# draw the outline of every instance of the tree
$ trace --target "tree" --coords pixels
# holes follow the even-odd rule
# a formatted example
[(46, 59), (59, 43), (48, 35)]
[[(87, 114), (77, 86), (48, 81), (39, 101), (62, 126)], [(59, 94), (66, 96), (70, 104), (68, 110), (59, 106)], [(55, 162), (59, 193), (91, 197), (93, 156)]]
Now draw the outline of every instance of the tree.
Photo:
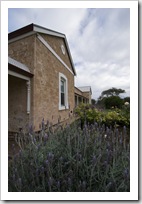
[(119, 89), (113, 87), (110, 89), (106, 90), (101, 93), (101, 94), (102, 97), (107, 96), (105, 97), (114, 96), (119, 96), (120, 93), (125, 93), (125, 90)]
[(94, 105), (96, 104), (96, 100), (95, 99), (91, 99), (91, 104)]
[(98, 99), (96, 104), (98, 108), (105, 108), (105, 104), (104, 104), (106, 97), (104, 97), (100, 96)]
[(112, 107), (116, 108), (116, 107), (121, 109), (123, 105), (124, 101), (123, 103), (123, 99), (122, 99), (118, 96), (111, 96), (106, 98), (104, 103), (106, 108), (107, 109), (111, 109)]
[(124, 102), (129, 102), (130, 105), (130, 97), (126, 97), (122, 100), (124, 100)]

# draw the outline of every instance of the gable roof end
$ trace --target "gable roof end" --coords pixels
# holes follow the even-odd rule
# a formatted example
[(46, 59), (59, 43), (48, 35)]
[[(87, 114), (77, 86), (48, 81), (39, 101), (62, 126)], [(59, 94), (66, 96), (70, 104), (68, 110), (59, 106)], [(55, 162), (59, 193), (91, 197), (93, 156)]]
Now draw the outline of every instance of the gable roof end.
[(74, 75), (76, 75), (76, 73), (74, 65), (70, 51), (67, 40), (65, 34), (55, 31), (46, 28), (35, 24), (32, 24), (28, 25), (19, 29), (8, 34), (8, 40), (10, 41), (15, 39), (13, 38), (18, 38), (30, 35), (37, 33), (41, 33), (51, 35), (58, 37), (64, 38), (67, 49), (71, 63), (73, 70)]
[(92, 93), (91, 86), (86, 86), (82, 87), (76, 87), (83, 92), (91, 92), (92, 95)]

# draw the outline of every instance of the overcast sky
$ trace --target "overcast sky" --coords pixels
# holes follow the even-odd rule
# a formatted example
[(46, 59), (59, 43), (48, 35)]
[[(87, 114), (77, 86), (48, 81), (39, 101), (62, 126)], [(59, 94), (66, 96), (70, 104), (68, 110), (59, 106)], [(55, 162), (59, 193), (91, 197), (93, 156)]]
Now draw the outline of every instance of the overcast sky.
[(8, 24), (8, 32), (11, 32), (19, 28), (27, 25), (33, 23), (65, 34), (67, 38), (77, 74), (75, 78), (75, 86), (79, 87), (82, 86), (91, 86), (92, 90), (92, 98), (96, 99), (100, 96), (102, 91), (114, 87), (123, 89), (127, 92), (124, 96), (130, 96), (130, 9), (122, 8), (110, 9), (106, 8), (88, 9), (86, 8), (80, 9), (20, 9), (9, 9)]

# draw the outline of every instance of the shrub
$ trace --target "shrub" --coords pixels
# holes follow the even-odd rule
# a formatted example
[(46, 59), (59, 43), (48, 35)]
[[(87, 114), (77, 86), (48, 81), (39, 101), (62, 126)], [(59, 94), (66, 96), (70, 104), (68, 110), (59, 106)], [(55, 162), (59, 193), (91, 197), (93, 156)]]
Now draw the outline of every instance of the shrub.
[(122, 99), (118, 96), (109, 96), (111, 97), (107, 97), (105, 100), (105, 105), (106, 109), (111, 109), (111, 107), (123, 108), (122, 107), (123, 103), (123, 99)]
[(90, 105), (81, 104), (80, 106), (76, 108), (76, 114), (81, 118), (82, 124), (86, 123), (93, 124), (95, 120), (97, 123), (104, 124), (107, 126), (117, 126), (121, 127), (125, 126), (129, 128), (130, 126), (130, 111), (128, 107), (123, 107), (123, 109), (122, 110), (117, 108), (110, 110), (106, 110), (104, 111), (96, 109), (94, 106)]
[(47, 133), (43, 129), (37, 136), (33, 131), (24, 136), (29, 138), (29, 144), (16, 155), (15, 156), (13, 161), (9, 163), (8, 180), (8, 188), (10, 192), (46, 192), (50, 191), (55, 192), (113, 192), (111, 191), (122, 192), (130, 191), (129, 164), (130, 160), (129, 149), (129, 142), (126, 128), (125, 126), (121, 132), (116, 128), (113, 130), (104, 126), (105, 125), (100, 126), (96, 122), (91, 125), (84, 125), (83, 129), (80, 129), (80, 120), (75, 122), (71, 125), (67, 125), (66, 128), (55, 133)]

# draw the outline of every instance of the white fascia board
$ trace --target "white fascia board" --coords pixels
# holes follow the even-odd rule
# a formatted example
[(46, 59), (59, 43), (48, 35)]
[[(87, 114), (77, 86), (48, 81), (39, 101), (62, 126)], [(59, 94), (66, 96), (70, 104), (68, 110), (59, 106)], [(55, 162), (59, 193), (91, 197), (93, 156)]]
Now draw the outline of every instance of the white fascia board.
[(23, 79), (27, 81), (30, 81), (30, 78), (21, 74), (15, 72), (10, 70), (8, 70), (8, 74), (16, 77), (19, 78)]
[(58, 59), (64, 66), (65, 67), (66, 67), (68, 71), (70, 71), (74, 76), (74, 74), (71, 70), (64, 62), (59, 56), (51, 47), (47, 42), (48, 41), (45, 41), (43, 37), (41, 35), (37, 34), (38, 39), (42, 42), (45, 47)]
[(10, 43), (20, 40), (24, 38), (32, 35), (36, 33), (33, 31), (32, 31), (27, 33), (14, 38), (8, 41), (8, 43)]
[(66, 44), (69, 55), (71, 62), (75, 75), (76, 76), (77, 75), (76, 72), (72, 58), (70, 50), (68, 44), (66, 37), (65, 38), (65, 44)]
[(57, 32), (55, 31), (49, 30), (35, 25), (34, 27), (34, 31), (40, 33), (51, 35), (59, 37), (65, 38), (65, 35)]

